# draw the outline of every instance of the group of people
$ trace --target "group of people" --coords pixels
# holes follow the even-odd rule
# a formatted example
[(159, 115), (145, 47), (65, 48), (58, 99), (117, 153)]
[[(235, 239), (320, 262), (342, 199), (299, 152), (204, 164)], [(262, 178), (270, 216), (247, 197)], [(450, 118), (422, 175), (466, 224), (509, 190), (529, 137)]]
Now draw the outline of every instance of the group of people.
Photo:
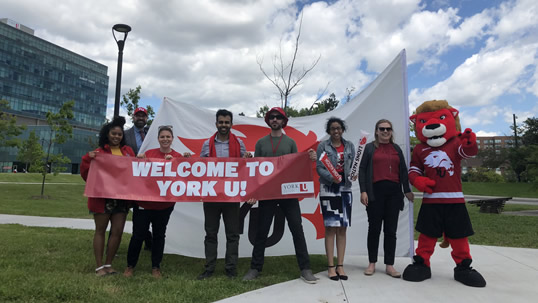
[[(347, 227), (351, 225), (351, 214), (353, 199), (351, 187), (358, 176), (361, 192), (360, 202), (366, 207), (369, 223), (367, 244), (370, 263), (363, 273), (369, 276), (375, 274), (381, 225), (384, 233), (384, 261), (388, 276), (399, 278), (401, 274), (393, 267), (396, 247), (396, 233), (399, 211), (403, 208), (404, 194), (411, 202), (414, 198), (409, 185), (406, 166), (402, 151), (393, 140), (392, 122), (385, 120), (377, 121), (375, 128), (375, 141), (366, 144), (358, 175), (350, 176), (355, 156), (355, 145), (343, 137), (347, 127), (344, 120), (333, 117), (326, 122), (326, 131), (330, 138), (319, 143), (317, 150), (308, 150), (310, 160), (317, 161), (316, 169), (320, 178), (320, 202), (325, 228), (325, 247), (328, 265), (328, 277), (335, 281), (348, 279), (344, 269)], [(125, 222), (129, 208), (133, 207), (133, 233), (128, 248), (127, 263), (123, 276), (132, 277), (144, 240), (151, 240), (152, 275), (156, 278), (161, 277), (160, 264), (163, 258), (166, 228), (175, 203), (163, 202), (127, 201), (114, 199), (88, 198), (88, 208), (94, 219), (96, 227), (93, 242), (97, 277), (117, 273), (111, 265), (120, 243)], [(134, 127), (124, 132), (125, 118), (117, 117), (100, 130), (99, 148), (83, 156), (80, 175), (86, 180), (91, 162), (100, 153), (143, 158), (157, 158), (167, 160), (180, 157), (191, 157), (190, 153), (179, 154), (171, 148), (173, 137), (172, 126), (159, 126), (158, 133), (159, 148), (149, 150), (144, 153), (138, 153), (147, 132), (147, 111), (143, 108), (137, 108), (133, 115)], [(263, 268), (266, 243), (273, 219), (278, 207), (285, 217), (292, 236), (301, 279), (312, 284), (320, 280), (311, 272), (309, 255), (302, 225), (301, 212), (298, 199), (285, 199), (263, 200), (249, 199), (248, 204), (259, 203), (256, 235), (253, 247), (250, 269), (242, 278), (246, 281), (258, 278)], [(205, 237), (205, 269), (196, 279), (202, 280), (210, 278), (215, 270), (217, 259), (217, 238), (222, 215), (226, 237), (225, 272), (229, 278), (237, 277), (237, 269), (240, 226), (240, 203), (220, 202), (203, 202)], [(252, 158), (252, 154), (246, 150), (244, 142), (232, 133), (233, 115), (230, 111), (222, 109), (216, 112), (216, 133), (205, 141), (199, 154), (200, 157), (235, 157)], [(283, 109), (275, 107), (266, 112), (265, 121), (270, 128), (270, 134), (259, 139), (255, 146), (255, 157), (276, 157), (298, 152), (296, 142), (282, 131), (289, 121)], [(325, 153), (338, 175), (330, 172), (326, 165), (318, 159)], [(109, 221), (111, 225), (104, 262), (105, 234)], [(336, 265), (334, 259), (336, 243)]]

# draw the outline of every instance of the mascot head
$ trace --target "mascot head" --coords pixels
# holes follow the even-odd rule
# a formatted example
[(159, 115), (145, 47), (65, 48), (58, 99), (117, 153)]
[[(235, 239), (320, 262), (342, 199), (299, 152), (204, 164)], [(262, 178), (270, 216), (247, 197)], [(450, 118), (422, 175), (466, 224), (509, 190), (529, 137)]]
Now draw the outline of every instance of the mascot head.
[(420, 105), (416, 110), (416, 114), (412, 115), (410, 119), (415, 125), (415, 134), (420, 141), (434, 147), (439, 147), (446, 143), (447, 141), (461, 132), (461, 128), (458, 115), (458, 111), (450, 106), (446, 100), (433, 100), (431, 101), (427, 101)]

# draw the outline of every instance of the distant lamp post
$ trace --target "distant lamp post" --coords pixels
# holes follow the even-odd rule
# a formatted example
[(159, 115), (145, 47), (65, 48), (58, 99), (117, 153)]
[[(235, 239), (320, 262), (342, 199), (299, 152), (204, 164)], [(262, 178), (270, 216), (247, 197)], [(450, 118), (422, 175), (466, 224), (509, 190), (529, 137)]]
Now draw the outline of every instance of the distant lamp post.
[[(125, 41), (129, 32), (131, 31), (131, 26), (124, 24), (117, 24), (112, 27), (113, 36), (118, 46), (118, 54), (117, 75), (114, 112), (114, 118), (119, 116), (120, 100), (121, 81), (122, 71), (123, 52)], [(116, 32), (123, 33), (124, 36), (119, 39), (116, 36)]]

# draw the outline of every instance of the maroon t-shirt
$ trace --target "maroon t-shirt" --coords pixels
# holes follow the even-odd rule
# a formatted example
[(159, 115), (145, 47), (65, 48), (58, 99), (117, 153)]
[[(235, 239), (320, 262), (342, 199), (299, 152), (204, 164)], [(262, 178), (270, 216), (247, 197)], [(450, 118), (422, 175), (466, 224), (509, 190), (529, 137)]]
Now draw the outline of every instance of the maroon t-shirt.
[(399, 157), (398, 153), (391, 143), (383, 144), (380, 143), (377, 149), (375, 149), (373, 157), (373, 183), (385, 180), (391, 181), (399, 183)]
[[(140, 207), (144, 209), (153, 210), (160, 210), (168, 208), (174, 206), (175, 202), (148, 202), (136, 201), (136, 204)], [(182, 155), (173, 150), (169, 153), (162, 153), (159, 148), (155, 148), (157, 149), (152, 149), (145, 152), (146, 158), (150, 158), (165, 159), (166, 155), (170, 155), (175, 158), (182, 157)]]
[(345, 173), (344, 172), (344, 144), (342, 144), (338, 147), (336, 147), (338, 161), (335, 167), (336, 171), (341, 174)]

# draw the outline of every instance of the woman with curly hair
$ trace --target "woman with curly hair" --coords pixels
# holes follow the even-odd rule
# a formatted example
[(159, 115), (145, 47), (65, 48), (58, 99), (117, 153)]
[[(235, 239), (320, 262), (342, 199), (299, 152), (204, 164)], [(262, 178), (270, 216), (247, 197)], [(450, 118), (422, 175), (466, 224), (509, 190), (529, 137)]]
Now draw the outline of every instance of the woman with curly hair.
[[(120, 244), (127, 215), (130, 204), (130, 201), (116, 199), (96, 198), (88, 197), (88, 203), (89, 213), (94, 215), (95, 231), (93, 241), (93, 249), (97, 267), (95, 270), (96, 276), (101, 276), (118, 273), (112, 267), (112, 262)], [(86, 181), (89, 171), (91, 161), (101, 154), (110, 154), (118, 156), (124, 156), (135, 157), (133, 150), (125, 144), (124, 132), (123, 127), (125, 123), (125, 117), (116, 117), (114, 120), (106, 124), (101, 128), (99, 136), (99, 146), (96, 150), (88, 152), (82, 159), (80, 170), (82, 178)], [(111, 225), (110, 233), (106, 250), (106, 259), (103, 263), (103, 252), (105, 248), (105, 234), (109, 221)]]
[[(317, 151), (317, 163), (316, 168), (320, 178), (320, 202), (325, 228), (325, 248), (328, 261), (328, 276), (332, 281), (344, 280), (348, 279), (343, 267), (346, 244), (346, 237), (347, 227), (351, 225), (352, 194), (351, 189), (352, 181), (350, 177), (351, 168), (355, 154), (355, 148), (353, 143), (343, 138), (343, 134), (346, 130), (346, 124), (341, 118), (331, 117), (326, 124), (326, 133), (330, 135), (329, 139), (321, 142), (318, 146)], [(328, 158), (338, 174), (340, 175), (340, 179), (332, 175), (322, 162), (319, 159), (322, 153), (326, 153)], [(334, 265), (334, 248), (336, 242), (337, 260), (337, 266)]]

